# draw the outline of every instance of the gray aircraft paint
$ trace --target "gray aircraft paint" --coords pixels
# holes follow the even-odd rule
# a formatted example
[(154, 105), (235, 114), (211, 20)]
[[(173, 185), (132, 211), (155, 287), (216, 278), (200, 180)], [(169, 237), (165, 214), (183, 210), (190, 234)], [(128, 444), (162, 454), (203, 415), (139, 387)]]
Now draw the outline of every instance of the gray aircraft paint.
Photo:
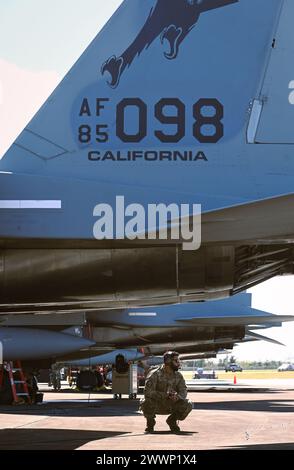
[(294, 118), (294, 104), (292, 101), (291, 96), (294, 86), (290, 87), (294, 79), (293, 64), (294, 41), (293, 28), (294, 6), (293, 1), (289, 0), (285, 0), (283, 6), (279, 25), (275, 36), (270, 58), (262, 86), (259, 94), (259, 98), (262, 104), (262, 110), (258, 127), (255, 139), (255, 143), (276, 144), (294, 144), (293, 124)]
[[(116, 356), (107, 352), (120, 346), (125, 349), (116, 350), (116, 354), (123, 353), (127, 360), (138, 360), (149, 354), (161, 354), (168, 348), (195, 354), (216, 354), (220, 349), (232, 347), (236, 342), (241, 342), (258, 338), (255, 333), (251, 333), (251, 329), (263, 329), (280, 326), (285, 321), (292, 321), (294, 317), (273, 315), (267, 312), (251, 308), (251, 294), (240, 294), (231, 298), (213, 302), (152, 307), (152, 310), (146, 308), (100, 311), (82, 314), (36, 315), (9, 315), (1, 322), (0, 337), (4, 345), (4, 356), (5, 360), (22, 359), (63, 358), (86, 358), (79, 365), (90, 365), (97, 360), (97, 354), (111, 354), (98, 360), (108, 364)], [(90, 334), (92, 341), (81, 337), (84, 325), (84, 334)], [(89, 362), (88, 356), (95, 356)], [(48, 327), (57, 331), (47, 331)], [(266, 339), (263, 335), (258, 339)]]
[[(292, 120), (285, 121), (292, 112), (288, 57), (294, 34), (288, 18), (294, 9), (287, 0), (206, 1), (212, 8), (203, 12), (180, 44), (174, 44), (173, 61), (166, 58), (166, 33), (162, 39), (157, 34), (123, 72), (116, 87), (111, 89), (100, 66), (115, 54), (118, 58), (134, 42), (147, 23), (152, 8), (160, 4), (154, 0), (125, 0), (109, 22), (88, 48), (0, 161), (0, 201), (61, 201), (58, 207), (0, 208), (0, 313), (12, 312), (59, 311), (153, 305), (227, 297), (278, 274), (293, 273), (294, 208), (292, 144), (248, 144), (248, 128), (254, 101), (263, 103), (260, 119), (255, 115), (251, 133), (251, 141), (258, 141), (259, 131), (266, 136), (272, 129), (276, 111), (286, 118), (279, 121), (273, 138), (281, 139), (285, 130), (289, 134)], [(182, 252), (182, 240), (139, 243), (126, 240), (109, 240), (104, 243), (93, 239), (93, 209), (100, 202), (114, 205), (117, 194), (124, 196), (127, 204), (138, 203), (145, 207), (152, 203), (202, 204), (202, 248), (189, 254)], [(168, 42), (181, 27), (168, 21)], [(281, 92), (277, 68), (280, 64), (286, 88)], [(176, 111), (178, 124), (167, 124), (171, 112)], [(275, 105), (275, 96), (284, 98), (283, 104)], [(188, 6), (179, 1), (179, 13)], [(90, 158), (97, 150), (102, 159)], [(261, 97), (264, 89), (269, 107)], [(284, 59), (282, 46), (286, 45)], [(185, 157), (174, 159), (179, 154)]]

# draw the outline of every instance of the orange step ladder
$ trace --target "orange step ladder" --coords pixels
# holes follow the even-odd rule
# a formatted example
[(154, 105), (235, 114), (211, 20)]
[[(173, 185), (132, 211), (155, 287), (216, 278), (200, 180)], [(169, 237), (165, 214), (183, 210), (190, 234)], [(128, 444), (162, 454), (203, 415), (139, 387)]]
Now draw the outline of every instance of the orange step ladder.
[(11, 362), (6, 363), (6, 369), (9, 375), (10, 381), (14, 402), (16, 404), (22, 402), (22, 397), (26, 397), (26, 403), (30, 404), (31, 402), (30, 396), (27, 383), (22, 369), (20, 361), (15, 361), (15, 363)]

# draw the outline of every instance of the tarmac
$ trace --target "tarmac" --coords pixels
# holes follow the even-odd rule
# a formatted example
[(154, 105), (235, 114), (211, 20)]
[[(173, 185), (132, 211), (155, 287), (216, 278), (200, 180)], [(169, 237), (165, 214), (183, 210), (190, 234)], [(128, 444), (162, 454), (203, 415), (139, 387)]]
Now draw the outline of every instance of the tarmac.
[(112, 393), (80, 393), (64, 389), (58, 393), (46, 390), (43, 403), (34, 405), (0, 406), (0, 450), (93, 450), (97, 451), (114, 450), (192, 450), (233, 449), (256, 450), (294, 450), (294, 379), (265, 381), (243, 381), (236, 385), (229, 382), (208, 380), (205, 384), (199, 380), (188, 381), (188, 397), (194, 402), (194, 408), (185, 421), (179, 423), (181, 427), (181, 434), (172, 434), (165, 421), (168, 416), (157, 416), (154, 434), (145, 434), (145, 417), (138, 411), (140, 394), (134, 400), (125, 395), (120, 399), (114, 399)]

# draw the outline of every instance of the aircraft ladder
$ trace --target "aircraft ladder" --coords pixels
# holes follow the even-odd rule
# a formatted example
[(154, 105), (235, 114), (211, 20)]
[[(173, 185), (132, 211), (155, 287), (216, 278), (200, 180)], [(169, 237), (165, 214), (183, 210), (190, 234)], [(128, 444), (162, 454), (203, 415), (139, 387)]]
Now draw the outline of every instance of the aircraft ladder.
[(7, 371), (9, 375), (10, 381), (14, 402), (16, 404), (22, 402), (21, 397), (27, 397), (26, 403), (31, 403), (28, 387), (21, 365), (21, 361), (15, 361), (15, 365), (13, 362), (8, 362), (6, 366)]

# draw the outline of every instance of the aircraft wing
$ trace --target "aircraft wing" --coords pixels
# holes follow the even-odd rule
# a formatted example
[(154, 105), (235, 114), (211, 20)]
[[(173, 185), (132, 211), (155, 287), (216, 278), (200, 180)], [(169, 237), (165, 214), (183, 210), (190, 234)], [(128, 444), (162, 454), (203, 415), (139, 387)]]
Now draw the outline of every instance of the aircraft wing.
[[(202, 212), (200, 220), (199, 213), (191, 214), (180, 219), (171, 220), (168, 226), (160, 227), (157, 232), (148, 232), (148, 237), (154, 238), (156, 233), (159, 238), (167, 229), (171, 229), (180, 224), (182, 231), (184, 226), (192, 229), (192, 219), (194, 218), (201, 228), (201, 243), (216, 243), (252, 242), (260, 244), (294, 242), (294, 221), (293, 217), (294, 207), (294, 193), (288, 194), (256, 201), (241, 204), (206, 212)], [(273, 213), (275, 220), (274, 225), (273, 223)]]
[(256, 315), (248, 316), (214, 316), (206, 317), (208, 316), (198, 317), (199, 316), (191, 317), (185, 317), (178, 320), (178, 321), (196, 324), (196, 323), (210, 325), (265, 325), (274, 326), (276, 323), (276, 326), (283, 322), (294, 321), (294, 316), (288, 315)]
[[(262, 200), (237, 206), (210, 212), (204, 215), (202, 221), (203, 226), (202, 231), (203, 242), (209, 243), (216, 241), (229, 241), (233, 242), (238, 240), (249, 241), (254, 239), (259, 243), (294, 241), (294, 221), (293, 217), (294, 201), (294, 193), (286, 195)], [(275, 222), (273, 225), (273, 212), (275, 215)]]

